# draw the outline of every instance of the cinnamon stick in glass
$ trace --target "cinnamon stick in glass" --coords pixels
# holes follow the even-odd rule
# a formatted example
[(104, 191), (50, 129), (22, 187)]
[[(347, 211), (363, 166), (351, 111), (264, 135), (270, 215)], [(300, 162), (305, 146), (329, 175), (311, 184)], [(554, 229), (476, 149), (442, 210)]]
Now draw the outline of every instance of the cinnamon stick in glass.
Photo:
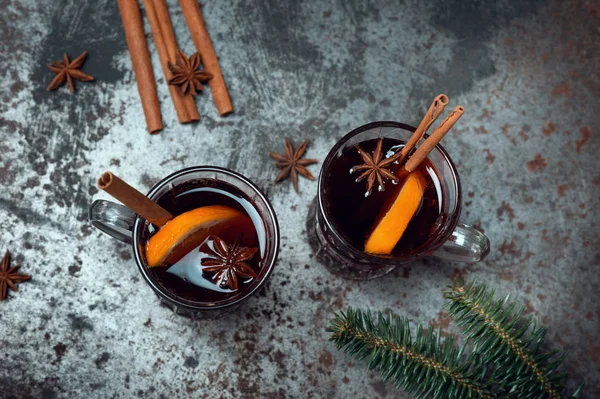
[[(178, 48), (173, 31), (167, 7), (165, 1), (143, 0), (144, 6), (149, 22), (164, 74), (167, 81), (172, 78), (172, 74), (168, 67), (168, 62), (175, 63), (177, 58), (175, 58)], [(169, 91), (180, 123), (187, 123), (197, 121), (201, 119), (196, 106), (195, 99), (190, 95), (182, 95), (175, 86), (169, 85)]]
[(174, 217), (170, 213), (137, 190), (110, 172), (105, 172), (98, 180), (98, 187), (106, 192), (121, 202), (130, 209), (145, 219), (158, 226), (163, 226)]
[(137, 0), (118, 0), (118, 4), (123, 24), (126, 39), (131, 58), (135, 76), (148, 130), (151, 134), (158, 133), (163, 127), (161, 119), (159, 104), (154, 75), (152, 69), (150, 56), (145, 38), (142, 19)]
[(428, 155), (444, 136), (453, 126), (464, 113), (464, 107), (458, 105), (423, 143), (417, 149), (406, 162), (403, 169), (407, 172), (411, 172), (415, 170), (422, 161), (426, 159)]
[(205, 71), (212, 74), (213, 78), (208, 81), (218, 113), (222, 116), (232, 113), (234, 110), (218, 61), (197, 0), (179, 0), (181, 8), (192, 38), (199, 53), (202, 59), (202, 63)]
[(448, 103), (448, 98), (445, 94), (441, 94), (435, 97), (427, 112), (415, 131), (406, 144), (401, 150), (398, 163), (402, 164), (410, 153), (423, 137), (429, 128), (443, 111)]

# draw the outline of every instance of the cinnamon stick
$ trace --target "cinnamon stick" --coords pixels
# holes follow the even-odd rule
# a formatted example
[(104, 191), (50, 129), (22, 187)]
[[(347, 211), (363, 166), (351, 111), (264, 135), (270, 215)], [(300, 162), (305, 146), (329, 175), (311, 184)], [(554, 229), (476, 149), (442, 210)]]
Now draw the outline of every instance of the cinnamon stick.
[(428, 155), (444, 136), (453, 126), (464, 113), (464, 107), (458, 105), (423, 143), (417, 149), (402, 168), (408, 172), (414, 171), (422, 161), (426, 159)]
[[(175, 64), (179, 50), (171, 22), (167, 5), (165, 0), (154, 0), (153, 3), (158, 17), (158, 21), (165, 41), (168, 54), (168, 60), (173, 64)], [(184, 105), (189, 116), (195, 121), (199, 120), (200, 116), (196, 104), (195, 99), (191, 94), (183, 95), (178, 91), (176, 90), (177, 94), (184, 99)], [(173, 76), (167, 66), (169, 72), (168, 81)], [(175, 85), (170, 87), (176, 89)]]
[(208, 32), (197, 0), (179, 0), (181, 8), (192, 38), (199, 53), (202, 59), (202, 63), (205, 71), (212, 74), (213, 78), (208, 82), (212, 93), (215, 104), (220, 115), (223, 116), (231, 113), (234, 111), (228, 91), (222, 75), (221, 69)]
[[(175, 58), (178, 48), (173, 31), (167, 7), (164, 1), (143, 0), (144, 5), (161, 64), (165, 77), (167, 81), (171, 79), (172, 74), (168, 67), (168, 62), (175, 63)], [(169, 85), (169, 91), (180, 123), (187, 123), (200, 120), (200, 116), (198, 112), (194, 98), (190, 95), (183, 95), (178, 91), (176, 87)]]
[(398, 161), (401, 165), (414, 148), (421, 140), (429, 128), (433, 123), (441, 114), (448, 103), (448, 97), (444, 94), (440, 94), (435, 97), (427, 112), (415, 131), (406, 144), (401, 150)]
[(126, 39), (131, 58), (135, 76), (148, 130), (151, 134), (158, 133), (163, 127), (161, 119), (159, 104), (154, 75), (152, 69), (150, 56), (145, 38), (142, 19), (137, 0), (118, 0), (118, 4), (123, 24)]
[(120, 201), (131, 210), (157, 226), (162, 226), (172, 219), (173, 215), (122, 180), (110, 172), (105, 172), (98, 180), (98, 187)]

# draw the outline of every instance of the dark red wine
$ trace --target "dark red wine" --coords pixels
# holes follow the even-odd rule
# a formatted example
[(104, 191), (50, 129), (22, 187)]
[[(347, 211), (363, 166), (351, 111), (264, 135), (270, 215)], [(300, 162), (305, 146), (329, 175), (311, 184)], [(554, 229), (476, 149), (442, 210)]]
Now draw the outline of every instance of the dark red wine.
[[(220, 301), (242, 293), (256, 281), (261, 269), (261, 260), (264, 254), (266, 236), (262, 221), (250, 198), (230, 184), (210, 179), (202, 179), (174, 187), (159, 198), (156, 202), (176, 217), (170, 223), (184, 213), (202, 208), (209, 213), (214, 209), (221, 211), (225, 209), (240, 215), (248, 221), (243, 226), (230, 221), (222, 222), (217, 218), (209, 223), (211, 226), (208, 234), (200, 233), (185, 241), (184, 251), (170, 262), (147, 268), (150, 275), (168, 291), (177, 297), (193, 302), (211, 302)], [(147, 243), (156, 232), (150, 225), (143, 238)]]
[[(351, 147), (344, 150), (331, 165), (328, 175), (324, 177), (323, 196), (325, 210), (336, 229), (344, 238), (355, 246), (363, 249), (367, 238), (382, 215), (397, 195), (403, 182), (386, 180), (382, 190), (380, 190), (376, 181), (370, 194), (366, 195), (367, 180), (355, 181), (360, 174), (352, 168), (364, 163), (356, 147)], [(434, 234), (445, 218), (442, 209), (443, 202), (440, 179), (432, 163), (427, 159), (419, 165), (418, 170), (425, 177), (426, 185), (422, 199), (418, 209), (410, 221), (404, 233), (392, 251), (391, 256), (405, 256), (420, 251)], [(383, 138), (383, 158), (388, 158), (401, 149), (404, 143), (397, 139)], [(378, 138), (357, 143), (365, 153), (373, 154), (377, 144)], [(400, 166), (396, 164), (391, 166), (392, 170)]]

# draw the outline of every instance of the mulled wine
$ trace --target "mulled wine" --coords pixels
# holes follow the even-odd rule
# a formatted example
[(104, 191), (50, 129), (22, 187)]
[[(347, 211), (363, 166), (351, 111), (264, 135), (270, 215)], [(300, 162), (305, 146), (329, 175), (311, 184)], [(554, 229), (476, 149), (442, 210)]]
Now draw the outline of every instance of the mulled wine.
[[(365, 162), (365, 154), (377, 165), (399, 153), (405, 142), (395, 138), (380, 137), (367, 139), (346, 147), (336, 154), (322, 179), (322, 202), (326, 216), (336, 230), (352, 245), (368, 252), (368, 241), (374, 234), (376, 229), (384, 224), (382, 220), (390, 210), (391, 205), (396, 201), (407, 182), (407, 176), (401, 173), (401, 166), (396, 162), (392, 162), (384, 168), (374, 168)], [(424, 159), (412, 173), (421, 181), (420, 197), (413, 198), (414, 210), (401, 209), (410, 205), (403, 203), (397, 205), (399, 216), (391, 215), (396, 219), (401, 219), (404, 211), (407, 225), (403, 226), (395, 226), (396, 221), (392, 220), (388, 232), (381, 226), (378, 240), (392, 240), (388, 251), (377, 251), (371, 255), (387, 257), (404, 257), (419, 253), (437, 234), (439, 227), (445, 224), (447, 217), (443, 210), (442, 182), (434, 164), (428, 159)], [(404, 228), (398, 241), (388, 238), (402, 228)]]
[(206, 303), (212, 303), (235, 297), (247, 291), (259, 277), (265, 252), (267, 238), (263, 221), (251, 198), (239, 189), (226, 182), (213, 179), (196, 179), (177, 186), (172, 186), (159, 197), (154, 200), (175, 217), (159, 230), (149, 223), (141, 239), (145, 242), (144, 262), (150, 277), (175, 297), (188, 301)]

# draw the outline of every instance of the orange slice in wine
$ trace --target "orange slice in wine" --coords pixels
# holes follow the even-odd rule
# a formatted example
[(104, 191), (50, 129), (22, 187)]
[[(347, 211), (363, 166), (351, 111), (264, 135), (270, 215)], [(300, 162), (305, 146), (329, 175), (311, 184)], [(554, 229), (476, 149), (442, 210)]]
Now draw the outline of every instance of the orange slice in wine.
[(402, 237), (409, 223), (420, 207), (426, 185), (425, 179), (421, 172), (415, 171), (408, 174), (397, 196), (389, 208), (378, 221), (367, 240), (365, 246), (365, 252), (377, 255), (389, 255)]
[(148, 267), (154, 267), (164, 265), (172, 265), (200, 244), (210, 235), (215, 235), (228, 242), (234, 242), (242, 233), (247, 246), (256, 240), (256, 232), (250, 217), (232, 208), (221, 205), (208, 205), (181, 214), (172, 219), (146, 242), (145, 254)]

